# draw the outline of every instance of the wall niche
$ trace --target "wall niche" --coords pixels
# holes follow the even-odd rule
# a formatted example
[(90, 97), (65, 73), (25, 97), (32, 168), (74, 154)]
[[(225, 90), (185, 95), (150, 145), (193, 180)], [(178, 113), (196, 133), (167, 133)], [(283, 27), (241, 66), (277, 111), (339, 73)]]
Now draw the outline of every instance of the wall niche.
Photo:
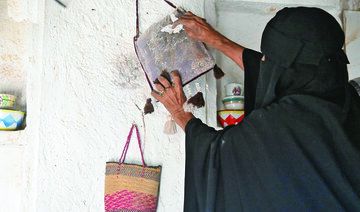
[[(25, 17), (26, 6), (23, 1), (17, 1), (10, 0), (6, 1), (0, 1), (0, 79), (0, 94), (8, 94), (16, 96), (15, 102), (12, 107), (7, 107), (6, 102), (1, 105), (1, 112), (0, 110), (1, 117), (0, 128), (8, 130), (12, 127), (10, 126), (18, 125), (16, 130), (23, 130), (26, 126), (26, 120), (25, 122), (26, 113), (22, 122), (19, 118), (19, 113), (9, 113), (9, 110), (14, 111), (21, 111), (26, 112), (26, 98), (27, 77), (27, 73), (29, 58), (30, 36), (31, 24), (23, 18)], [(6, 101), (7, 97), (3, 95), (0, 95), (0, 100)]]

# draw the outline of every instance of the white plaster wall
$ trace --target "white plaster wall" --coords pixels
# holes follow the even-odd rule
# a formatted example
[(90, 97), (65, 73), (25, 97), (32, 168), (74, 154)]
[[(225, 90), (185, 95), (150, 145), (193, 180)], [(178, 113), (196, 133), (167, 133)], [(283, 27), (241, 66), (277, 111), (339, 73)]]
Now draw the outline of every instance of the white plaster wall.
[(345, 11), (344, 14), (344, 22), (346, 39), (345, 43), (346, 43), (345, 48), (350, 64), (348, 65), (349, 77), (350, 80), (353, 79), (360, 77), (360, 23), (359, 25), (360, 19), (360, 11)]
[[(179, 127), (176, 135), (166, 135), (162, 133), (167, 113), (162, 105), (154, 103), (155, 113), (143, 116), (142, 111), (147, 98), (150, 97), (150, 91), (133, 49), (132, 39), (135, 34), (135, 0), (85, 0), (71, 1), (66, 10), (51, 0), (47, 0), (45, 10), (44, 62), (43, 66), (40, 125), (38, 186), (36, 211), (103, 211), (104, 207), (103, 198), (104, 194), (105, 166), (106, 161), (118, 161), (129, 130), (134, 121), (139, 127), (147, 165), (163, 165), (158, 211), (182, 211), (183, 204), (184, 158), (184, 134)], [(162, 1), (140, 0), (140, 22), (142, 31), (174, 10)], [(179, 0), (172, 3), (202, 15), (203, 1)], [(134, 138), (128, 152), (127, 162), (142, 162)], [(201, 110), (198, 115), (204, 116), (205, 111)]]
[(24, 147), (15, 145), (8, 145), (6, 146), (0, 146), (0, 170), (2, 170), (0, 177), (0, 211), (5, 211), (9, 210), (16, 211), (21, 211), (21, 207), (22, 181), (23, 174), (22, 169), (23, 159)]

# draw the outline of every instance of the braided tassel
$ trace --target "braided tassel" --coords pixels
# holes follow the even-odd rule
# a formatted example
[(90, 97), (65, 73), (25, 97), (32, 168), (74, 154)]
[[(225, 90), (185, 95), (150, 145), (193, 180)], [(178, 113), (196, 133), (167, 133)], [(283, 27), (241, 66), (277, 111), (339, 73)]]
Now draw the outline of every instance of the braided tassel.
[(167, 120), (164, 126), (163, 132), (166, 134), (175, 134), (177, 131), (176, 124), (171, 115), (168, 115)]

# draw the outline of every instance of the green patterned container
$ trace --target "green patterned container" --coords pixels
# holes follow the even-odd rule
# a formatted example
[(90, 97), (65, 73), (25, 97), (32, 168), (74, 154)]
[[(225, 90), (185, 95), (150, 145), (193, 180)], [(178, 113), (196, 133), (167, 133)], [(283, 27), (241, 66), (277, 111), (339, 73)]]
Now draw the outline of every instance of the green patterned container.
[(10, 108), (14, 106), (15, 102), (16, 96), (8, 94), (0, 94), (0, 108)]

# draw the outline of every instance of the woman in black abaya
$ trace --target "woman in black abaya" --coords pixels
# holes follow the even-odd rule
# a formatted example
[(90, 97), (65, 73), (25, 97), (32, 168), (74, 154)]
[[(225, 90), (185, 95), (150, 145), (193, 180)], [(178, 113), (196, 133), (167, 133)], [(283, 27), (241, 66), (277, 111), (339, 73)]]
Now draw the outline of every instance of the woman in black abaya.
[(281, 9), (267, 25), (263, 33), (261, 44), (261, 53), (245, 48), (229, 40), (216, 31), (202, 19), (189, 12), (177, 22), (182, 23), (189, 36), (213, 46), (235, 61), (245, 72), (245, 118), (237, 126), (228, 126), (223, 130), (217, 131), (204, 124), (190, 113), (184, 111), (182, 106), (186, 99), (181, 86), (180, 78), (177, 72), (172, 72), (174, 79), (174, 86), (164, 78), (159, 78), (161, 84), (156, 87), (164, 95), (153, 94), (170, 112), (179, 126), (186, 131), (186, 170), (184, 211), (350, 211), (360, 211), (360, 99), (355, 90), (348, 82), (347, 64), (348, 60), (342, 49), (344, 42), (344, 33), (335, 19), (325, 11), (315, 8), (298, 7)]

